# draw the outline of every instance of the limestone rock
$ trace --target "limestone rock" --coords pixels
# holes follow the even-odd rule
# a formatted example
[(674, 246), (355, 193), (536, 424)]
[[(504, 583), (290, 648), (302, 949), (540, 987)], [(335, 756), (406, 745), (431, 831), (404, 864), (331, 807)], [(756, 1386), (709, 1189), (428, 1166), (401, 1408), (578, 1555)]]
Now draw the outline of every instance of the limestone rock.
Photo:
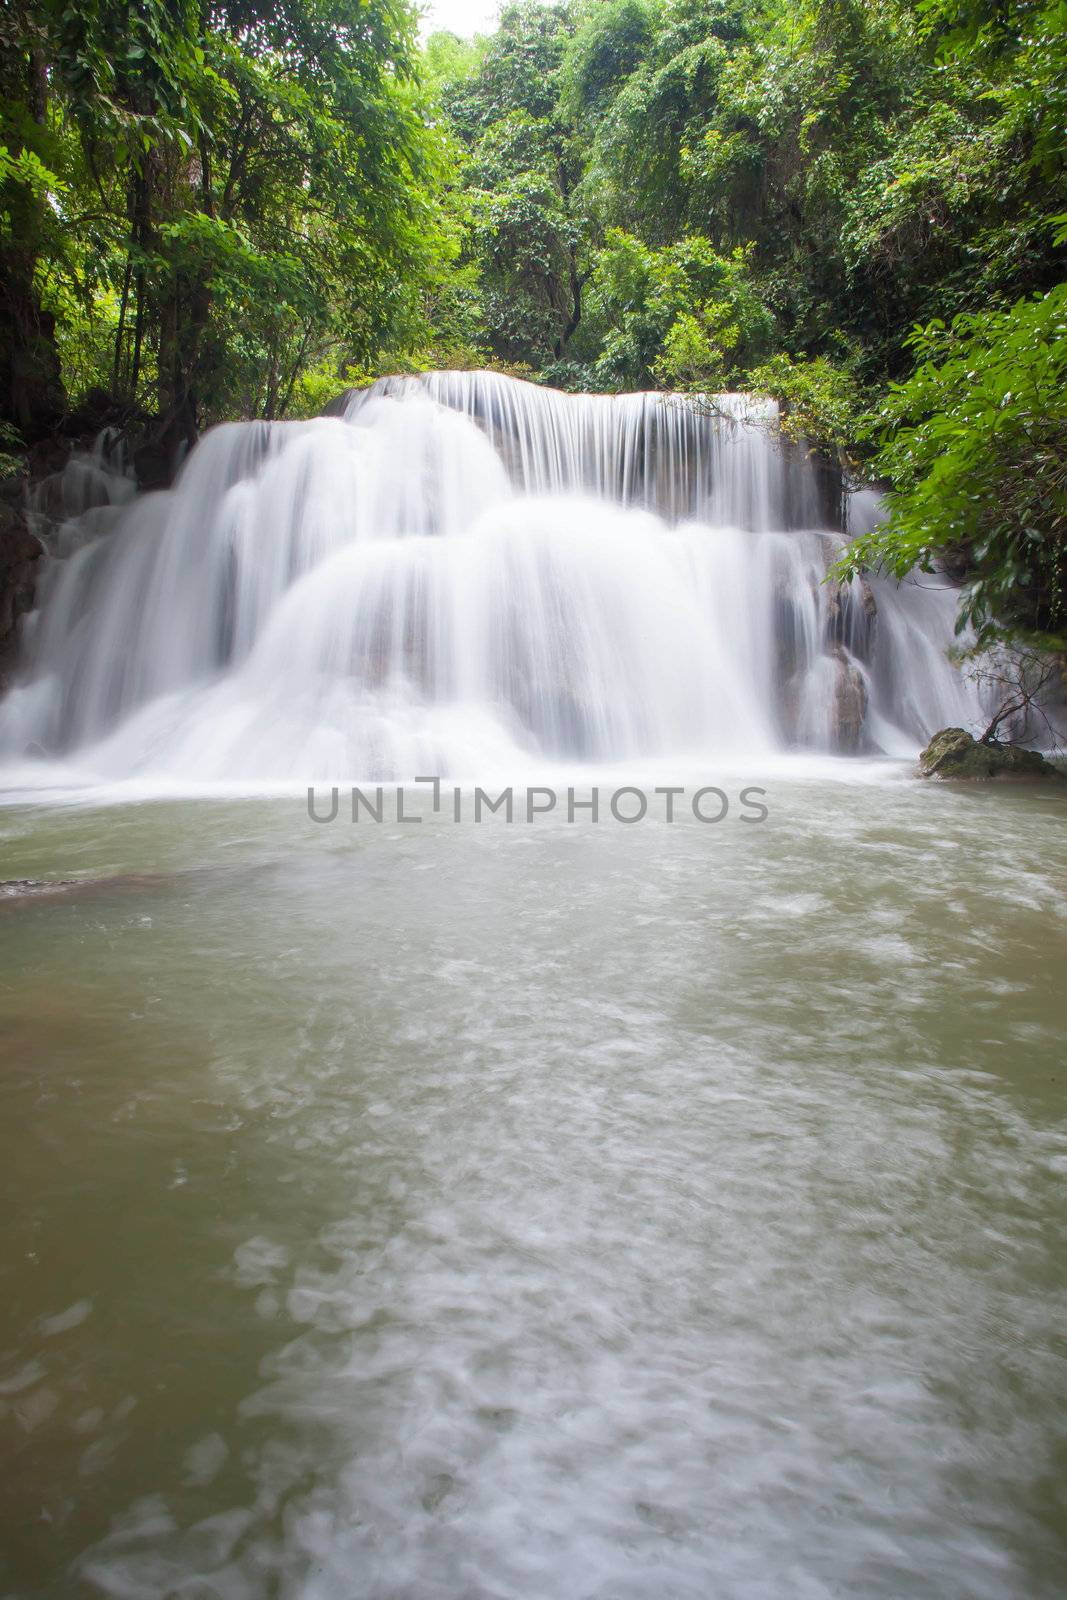
[(949, 728), (936, 733), (919, 758), (919, 775), (931, 778), (987, 781), (992, 779), (1017, 778), (1060, 779), (1064, 776), (1038, 752), (1010, 744), (981, 743), (963, 729)]
[(835, 652), (836, 670), (833, 713), (833, 742), (835, 750), (844, 753), (857, 753), (863, 748), (865, 737), (864, 731), (868, 705), (868, 691), (865, 676), (858, 666), (841, 649)]

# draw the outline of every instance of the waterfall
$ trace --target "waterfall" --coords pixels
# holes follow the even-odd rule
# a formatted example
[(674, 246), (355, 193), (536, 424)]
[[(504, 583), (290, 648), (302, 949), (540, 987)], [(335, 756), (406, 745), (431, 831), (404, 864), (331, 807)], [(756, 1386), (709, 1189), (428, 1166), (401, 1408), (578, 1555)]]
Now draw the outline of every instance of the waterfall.
[(729, 395), (694, 404), (667, 395), (570, 396), (490, 373), (442, 373), (380, 381), (312, 422), (219, 425), (194, 449), (173, 489), (102, 507), (108, 496), (59, 523), (36, 611), (25, 630), (21, 676), (0, 708), (0, 764), (61, 761), (103, 780), (145, 775), (175, 782), (403, 778), (427, 771), (475, 779), (520, 761), (735, 760), (786, 749), (910, 753), (938, 726), (975, 720), (973, 697), (946, 657), (956, 599), (940, 579), (903, 587), (859, 579), (843, 590), (822, 581), (843, 537), (827, 527), (812, 466), (777, 436), (773, 408)]

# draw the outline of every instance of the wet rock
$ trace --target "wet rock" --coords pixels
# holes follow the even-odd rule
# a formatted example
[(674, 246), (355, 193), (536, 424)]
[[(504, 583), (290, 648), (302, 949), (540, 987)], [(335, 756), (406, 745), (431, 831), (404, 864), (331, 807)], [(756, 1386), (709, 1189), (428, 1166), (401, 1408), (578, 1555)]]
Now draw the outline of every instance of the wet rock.
[(113, 475), (99, 462), (88, 457), (72, 456), (61, 470), (46, 477), (34, 487), (31, 497), (31, 508), (34, 515), (48, 524), (59, 524), (67, 519), (80, 516), (89, 510), (111, 504)]
[(0, 880), (0, 901), (12, 899), (60, 893), (80, 887), (79, 880), (66, 879), (36, 880), (32, 879)]
[(856, 753), (863, 748), (865, 741), (865, 727), (868, 705), (868, 691), (866, 678), (858, 665), (839, 649), (835, 653), (837, 671), (834, 692), (833, 717), (833, 739), (835, 749), (843, 753)]
[(133, 467), (138, 488), (142, 491), (148, 491), (168, 488), (173, 484), (176, 468), (175, 453), (165, 445), (149, 441), (136, 448), (133, 453)]
[(855, 755), (871, 748), (866, 729), (869, 695), (867, 678), (863, 668), (840, 649), (823, 653), (813, 663), (798, 670), (779, 687), (777, 694), (778, 724), (788, 744)]
[(775, 585), (773, 601), (773, 635), (775, 655), (774, 672), (775, 683), (786, 686), (801, 668), (805, 652), (802, 628), (795, 599), (788, 591), (784, 581), (780, 579)]
[(45, 898), (78, 894), (131, 890), (154, 889), (176, 882), (178, 875), (161, 873), (122, 873), (97, 877), (85, 876), (73, 878), (21, 879), (0, 880), (0, 906), (10, 902), (14, 904)]
[(877, 604), (869, 583), (861, 574), (852, 583), (829, 588), (826, 606), (826, 637), (831, 646), (841, 647), (860, 660), (868, 663), (872, 657), (877, 616)]
[(930, 778), (988, 781), (994, 779), (1062, 779), (1064, 775), (1038, 752), (1012, 744), (982, 743), (961, 728), (948, 728), (935, 734), (919, 759), (919, 775)]
[(821, 521), (827, 526), (844, 530), (847, 512), (847, 499), (840, 465), (818, 452), (808, 450), (806, 460), (808, 470), (813, 480)]

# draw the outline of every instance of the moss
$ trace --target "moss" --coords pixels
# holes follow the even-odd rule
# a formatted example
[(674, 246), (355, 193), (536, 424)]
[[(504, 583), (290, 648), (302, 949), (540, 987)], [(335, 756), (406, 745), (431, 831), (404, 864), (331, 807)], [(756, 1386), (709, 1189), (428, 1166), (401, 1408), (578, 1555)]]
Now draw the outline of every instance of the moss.
[(961, 728), (949, 728), (936, 733), (919, 758), (919, 775), (926, 777), (985, 781), (1003, 778), (1061, 778), (1061, 774), (1038, 752), (1010, 744), (981, 743)]

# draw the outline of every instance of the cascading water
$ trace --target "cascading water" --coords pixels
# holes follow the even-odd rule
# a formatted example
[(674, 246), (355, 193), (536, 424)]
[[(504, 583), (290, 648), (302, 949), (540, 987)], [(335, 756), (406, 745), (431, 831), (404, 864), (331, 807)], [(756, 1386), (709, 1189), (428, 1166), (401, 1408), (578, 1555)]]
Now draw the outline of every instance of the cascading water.
[(727, 395), (699, 408), (666, 396), (572, 397), (484, 372), (385, 380), (315, 422), (218, 426), (195, 449), (173, 490), (67, 523), (25, 635), (23, 678), (0, 708), (0, 757), (8, 764), (61, 758), (95, 779), (147, 776), (170, 781), (375, 779), (435, 772), (468, 779), (538, 761), (609, 761), (664, 757), (725, 760), (791, 747), (909, 753), (936, 727), (975, 719), (973, 698), (945, 657), (956, 600), (941, 585), (926, 592), (858, 581), (843, 591), (821, 582), (841, 536), (823, 530), (813, 470), (777, 441), (770, 410)]

